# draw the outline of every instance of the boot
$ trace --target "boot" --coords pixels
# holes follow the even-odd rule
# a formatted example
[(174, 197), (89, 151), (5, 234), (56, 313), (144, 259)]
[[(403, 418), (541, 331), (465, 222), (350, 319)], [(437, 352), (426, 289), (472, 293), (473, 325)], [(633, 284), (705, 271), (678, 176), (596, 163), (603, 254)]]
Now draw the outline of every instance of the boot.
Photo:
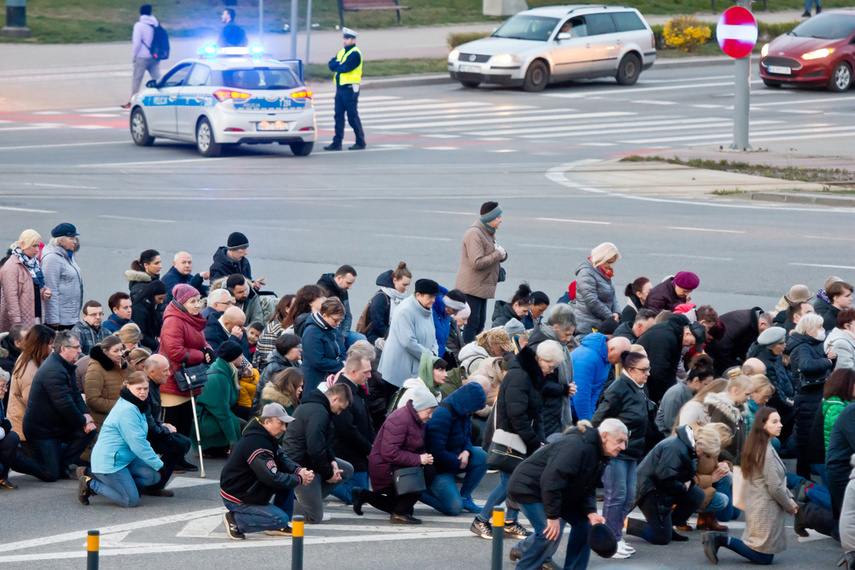
[(799, 507), (794, 517), (794, 530), (797, 535), (801, 537), (809, 537), (810, 535), (805, 524), (804, 518), (804, 514), (805, 504), (800, 504), (796, 503), (800, 506)]
[(723, 533), (713, 532), (706, 532), (702, 537), (702, 541), (704, 552), (708, 559), (714, 564), (718, 564), (719, 560), (717, 554), (720, 547), (727, 543), (727, 535)]
[(716, 519), (712, 513), (707, 512), (705, 513), (699, 513), (697, 524), (697, 529), (718, 532), (726, 532), (729, 530), (727, 526), (720, 524)]
[(855, 570), (855, 551), (852, 551), (845, 553), (836, 566), (840, 566), (844, 567), (844, 570)]

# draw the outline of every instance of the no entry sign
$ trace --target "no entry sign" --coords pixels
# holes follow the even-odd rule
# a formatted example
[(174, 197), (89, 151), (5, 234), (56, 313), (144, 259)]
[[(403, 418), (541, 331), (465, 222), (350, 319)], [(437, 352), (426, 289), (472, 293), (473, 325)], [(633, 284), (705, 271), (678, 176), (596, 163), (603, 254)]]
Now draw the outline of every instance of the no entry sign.
[(756, 21), (749, 10), (740, 6), (735, 6), (728, 9), (722, 14), (717, 23), (716, 32), (717, 41), (725, 54), (733, 58), (740, 59), (750, 54), (757, 41), (758, 33)]

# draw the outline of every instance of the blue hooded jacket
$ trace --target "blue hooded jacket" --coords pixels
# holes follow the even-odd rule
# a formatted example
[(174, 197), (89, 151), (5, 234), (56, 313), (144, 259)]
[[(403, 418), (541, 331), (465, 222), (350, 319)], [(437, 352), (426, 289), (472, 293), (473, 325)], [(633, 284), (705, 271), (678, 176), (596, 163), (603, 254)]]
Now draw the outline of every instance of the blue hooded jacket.
[(600, 333), (593, 333), (584, 337), (579, 347), (571, 352), (574, 374), (574, 380), (578, 390), (571, 400), (571, 405), (578, 420), (590, 420), (593, 416), (600, 393), (608, 375), (610, 366), (607, 359), (607, 337)]
[(438, 347), (438, 355), (441, 359), (444, 355), (446, 350), (446, 345), (450, 331), (451, 318), (448, 314), (443, 299), (448, 292), (446, 288), (440, 286), (440, 294), (436, 296), (435, 301), (432, 307), (433, 317)]
[(434, 464), (438, 473), (462, 473), (458, 456), (464, 450), (472, 452), (471, 433), (471, 414), (486, 407), (486, 396), (480, 384), (474, 382), (465, 385), (454, 392), (436, 408), (426, 427), (425, 446), (426, 452), (434, 456)]

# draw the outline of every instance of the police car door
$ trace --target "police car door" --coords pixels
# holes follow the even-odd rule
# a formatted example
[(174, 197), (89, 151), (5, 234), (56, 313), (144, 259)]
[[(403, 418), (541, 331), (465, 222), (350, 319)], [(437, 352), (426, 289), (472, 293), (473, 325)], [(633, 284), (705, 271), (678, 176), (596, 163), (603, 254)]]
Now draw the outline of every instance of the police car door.
[(195, 63), (179, 93), (176, 107), (177, 117), (177, 131), (179, 136), (191, 138), (195, 137), (196, 122), (208, 104), (213, 104), (210, 85), (211, 77), (211, 68), (203, 63)]
[(176, 134), (176, 106), (179, 92), (191, 70), (192, 62), (186, 62), (178, 65), (170, 71), (158, 84), (157, 93), (151, 96), (150, 101), (146, 101), (146, 117), (149, 123), (149, 127), (152, 132)]

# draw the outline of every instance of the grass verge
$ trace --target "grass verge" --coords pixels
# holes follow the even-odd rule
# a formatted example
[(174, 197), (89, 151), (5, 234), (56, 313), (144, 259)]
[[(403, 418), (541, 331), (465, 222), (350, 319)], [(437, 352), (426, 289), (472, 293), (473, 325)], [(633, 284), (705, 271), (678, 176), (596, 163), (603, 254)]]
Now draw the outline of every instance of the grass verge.
[[(363, 76), (368, 77), (383, 77), (424, 73), (434, 73), (447, 71), (447, 61), (444, 57), (440, 59), (428, 58), (417, 58), (419, 59), (396, 60), (389, 59), (383, 60), (367, 60), (364, 65)], [(305, 71), (306, 79), (318, 81), (333, 79), (333, 74), (325, 64), (309, 64)]]

